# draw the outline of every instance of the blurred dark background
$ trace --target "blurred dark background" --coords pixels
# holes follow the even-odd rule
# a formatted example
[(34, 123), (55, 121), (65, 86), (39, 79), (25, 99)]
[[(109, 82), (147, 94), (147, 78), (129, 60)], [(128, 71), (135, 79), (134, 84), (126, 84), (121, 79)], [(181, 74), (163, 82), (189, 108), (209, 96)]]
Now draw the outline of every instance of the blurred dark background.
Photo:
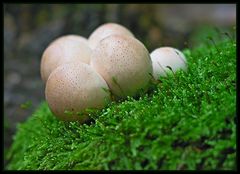
[(181, 50), (185, 48), (192, 48), (202, 40), (200, 39), (194, 39), (194, 34), (204, 27), (215, 27), (217, 30), (234, 29), (236, 25), (236, 5), (234, 4), (169, 4), (72, 4), (56, 4), (52, 5), (44, 4), (4, 4), (4, 147), (6, 153), (12, 142), (12, 138), (15, 133), (17, 123), (25, 121), (33, 112), (44, 99), (44, 86), (40, 77), (40, 62), (42, 53), (51, 41), (60, 36), (67, 34), (77, 34), (87, 38), (96, 27), (105, 22), (115, 22), (121, 24), (131, 30), (138, 39), (144, 43), (150, 52), (156, 48), (162, 46), (170, 46), (175, 47)]

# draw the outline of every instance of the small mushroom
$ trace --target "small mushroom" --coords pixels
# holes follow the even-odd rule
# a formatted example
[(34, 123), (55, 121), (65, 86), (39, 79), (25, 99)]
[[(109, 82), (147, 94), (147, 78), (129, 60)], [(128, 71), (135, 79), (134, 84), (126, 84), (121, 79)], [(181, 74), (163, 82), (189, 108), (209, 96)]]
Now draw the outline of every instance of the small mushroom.
[(186, 71), (187, 69), (187, 61), (183, 53), (177, 49), (169, 47), (162, 47), (156, 49), (150, 54), (152, 62), (153, 70), (153, 75), (156, 80), (158, 80), (160, 76), (167, 76), (168, 73), (176, 72), (176, 71), (181, 69)]
[(104, 24), (95, 29), (89, 37), (88, 42), (89, 40), (89, 45), (93, 50), (101, 40), (110, 35), (116, 34), (121, 35), (131, 36), (134, 37), (134, 36), (128, 29), (121, 25), (114, 23), (108, 23)]
[(46, 100), (47, 101), (51, 111), (53, 112), (55, 116), (61, 120), (68, 121), (78, 121), (82, 123), (86, 121), (88, 117), (86, 109), (99, 109), (104, 107), (110, 100), (110, 96), (109, 89), (105, 81), (92, 67), (86, 64), (79, 61), (77, 62), (73, 62), (62, 65), (57, 68), (52, 72), (47, 81), (46, 86), (45, 92)]
[(44, 82), (46, 82), (48, 78), (52, 71), (62, 64), (69, 63), (73, 61), (81, 61), (84, 63), (88, 64), (90, 63), (90, 59), (91, 49), (88, 45), (88, 41), (83, 37), (75, 35), (67, 35), (59, 38), (54, 41), (47, 47), (42, 56), (41, 63), (41, 77)]
[(148, 50), (145, 47), (140, 41), (133, 37), (126, 36), (120, 35), (110, 35), (101, 41), (97, 46), (91, 55), (91, 60), (90, 65), (104, 78), (113, 94), (119, 98), (123, 98), (127, 96), (133, 96), (137, 94), (139, 90), (143, 90), (147, 89), (149, 83), (151, 78), (152, 70), (152, 64)]

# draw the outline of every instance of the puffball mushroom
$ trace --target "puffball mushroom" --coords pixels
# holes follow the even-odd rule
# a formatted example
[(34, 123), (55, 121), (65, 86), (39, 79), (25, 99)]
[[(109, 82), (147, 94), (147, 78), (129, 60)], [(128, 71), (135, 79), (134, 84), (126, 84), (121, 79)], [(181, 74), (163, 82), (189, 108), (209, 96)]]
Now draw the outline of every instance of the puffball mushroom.
[(85, 113), (85, 110), (89, 108), (94, 108), (99, 109), (104, 107), (110, 100), (110, 95), (108, 86), (104, 79), (89, 65), (79, 61), (65, 64), (60, 66), (53, 71), (49, 77), (46, 84), (45, 94), (46, 100), (48, 104), (50, 109), (58, 119), (66, 121), (79, 121), (82, 123), (88, 119), (87, 114), (77, 115), (81, 112)]
[(66, 63), (69, 63), (73, 61), (80, 61), (84, 63), (89, 64), (90, 62), (90, 55), (92, 50), (91, 49), (88, 45), (88, 41), (83, 37), (75, 35), (67, 35), (59, 38), (54, 41), (47, 47), (42, 56), (41, 63), (41, 77), (44, 82), (46, 82), (49, 76), (53, 70), (57, 68), (57, 67)]
[(75, 41), (80, 42), (82, 42), (86, 44), (87, 46), (88, 44), (88, 40), (86, 38), (79, 35), (70, 34), (68, 35), (62, 36), (54, 40), (52, 43), (57, 42), (61, 41), (60, 42), (62, 41), (60, 40), (66, 39)]
[[(177, 49), (170, 47), (162, 47), (156, 49), (150, 54), (152, 62), (153, 70), (153, 74), (154, 78), (158, 80), (160, 76), (167, 76), (167, 73), (171, 71), (175, 72), (180, 69), (187, 71), (187, 62), (185, 57), (183, 53)], [(170, 66), (171, 70), (169, 68)]]
[(108, 23), (104, 24), (95, 29), (89, 37), (88, 42), (89, 40), (89, 45), (93, 50), (101, 40), (108, 36), (116, 34), (121, 35), (130, 36), (134, 37), (134, 36), (128, 29), (121, 25), (114, 23)]
[(110, 35), (101, 41), (97, 46), (91, 55), (91, 60), (90, 65), (104, 78), (108, 85), (112, 93), (119, 98), (123, 98), (127, 96), (134, 96), (139, 90), (147, 88), (151, 78), (152, 70), (152, 64), (148, 50), (145, 47), (140, 41), (133, 37), (129, 37), (121, 35)]

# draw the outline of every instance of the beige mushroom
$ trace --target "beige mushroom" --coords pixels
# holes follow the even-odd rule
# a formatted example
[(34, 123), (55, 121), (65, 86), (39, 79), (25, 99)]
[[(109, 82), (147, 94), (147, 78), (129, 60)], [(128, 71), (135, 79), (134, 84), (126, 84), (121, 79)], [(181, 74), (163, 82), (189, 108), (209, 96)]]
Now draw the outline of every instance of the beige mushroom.
[(134, 96), (139, 90), (143, 90), (147, 88), (151, 78), (152, 70), (152, 64), (148, 50), (145, 47), (140, 41), (135, 38), (121, 35), (111, 35), (102, 40), (98, 45), (91, 55), (91, 60), (90, 65), (104, 78), (113, 94), (118, 97), (123, 98), (127, 96)]
[(88, 41), (84, 38), (80, 36), (74, 35), (66, 35), (68, 36), (63, 36), (59, 38), (54, 41), (47, 47), (42, 56), (41, 63), (41, 77), (44, 82), (46, 82), (48, 78), (52, 71), (62, 64), (69, 63), (73, 61), (81, 61), (84, 63), (89, 64), (90, 62), (90, 55), (92, 50), (91, 49), (88, 45)]
[(92, 33), (89, 37), (88, 42), (89, 40), (89, 45), (93, 50), (101, 40), (110, 35), (116, 34), (121, 35), (130, 36), (134, 37), (134, 36), (128, 29), (121, 25), (114, 23), (107, 23), (100, 26), (92, 32)]
[(104, 79), (89, 65), (79, 61), (65, 64), (60, 66), (53, 71), (49, 77), (46, 84), (45, 94), (46, 100), (51, 110), (57, 118), (61, 120), (68, 121), (79, 121), (82, 123), (88, 119), (88, 115), (85, 113), (86, 109), (100, 109), (104, 107), (110, 100), (110, 95), (108, 86)]
[(57, 42), (59, 42), (60, 40), (60, 42), (64, 39), (72, 40), (73, 41), (82, 42), (86, 44), (87, 45), (88, 45), (88, 41), (85, 37), (78, 35), (71, 34), (63, 36), (62, 36), (54, 40), (52, 43)]
[(176, 72), (176, 71), (181, 69), (185, 71), (187, 70), (187, 61), (183, 53), (177, 49), (170, 47), (163, 47), (156, 49), (150, 54), (152, 62), (153, 70), (153, 74), (154, 78), (158, 80), (160, 76), (167, 76), (168, 73)]

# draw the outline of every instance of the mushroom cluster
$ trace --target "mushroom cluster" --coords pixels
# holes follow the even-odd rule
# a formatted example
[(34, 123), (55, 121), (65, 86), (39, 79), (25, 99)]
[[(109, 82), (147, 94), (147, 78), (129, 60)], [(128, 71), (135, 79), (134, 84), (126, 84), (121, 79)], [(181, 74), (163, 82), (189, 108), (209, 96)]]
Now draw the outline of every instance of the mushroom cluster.
[(115, 23), (107, 23), (100, 26), (92, 32), (88, 39), (77, 35), (66, 35), (56, 39), (46, 48), (42, 56), (41, 63), (41, 77), (46, 86), (45, 89), (45, 97), (50, 109), (55, 116), (61, 120), (68, 121), (78, 121), (82, 123), (89, 119), (87, 112), (90, 109), (100, 109), (106, 106), (113, 99), (123, 99), (129, 96), (135, 96), (141, 91), (147, 91), (153, 76), (156, 80), (161, 76), (166, 76), (170, 66), (173, 73), (180, 69), (187, 70), (186, 58), (179, 50), (169, 47), (162, 47), (155, 50), (150, 54), (148, 50), (141, 41), (136, 38), (133, 33), (123, 26)]

